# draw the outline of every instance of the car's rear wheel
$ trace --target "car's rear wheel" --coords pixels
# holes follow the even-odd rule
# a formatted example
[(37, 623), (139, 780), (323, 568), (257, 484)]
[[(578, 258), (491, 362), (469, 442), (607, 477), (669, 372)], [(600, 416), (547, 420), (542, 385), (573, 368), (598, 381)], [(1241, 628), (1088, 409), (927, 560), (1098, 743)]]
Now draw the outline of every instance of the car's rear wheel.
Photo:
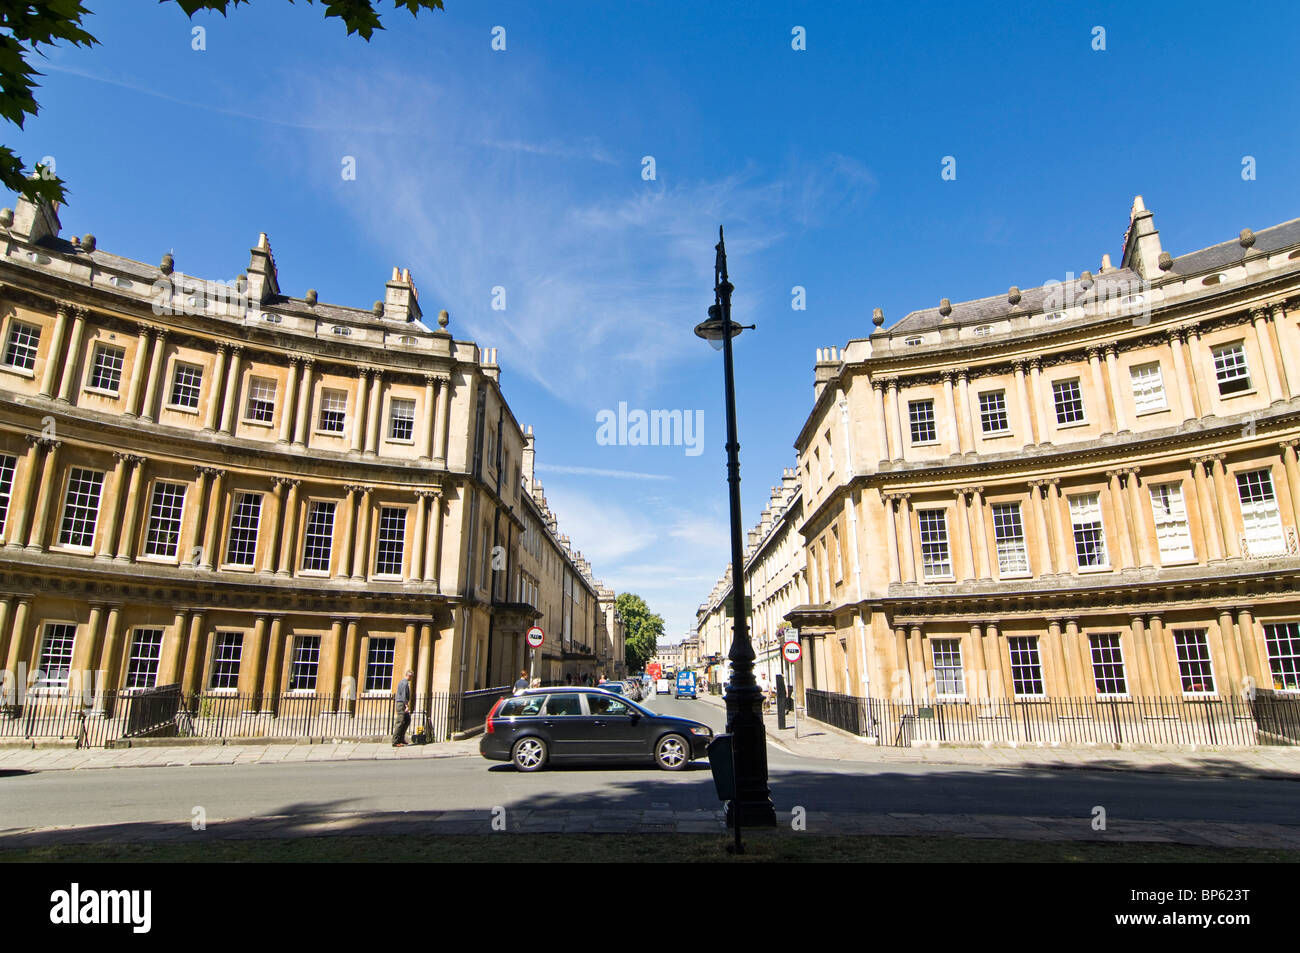
[(656, 744), (655, 751), (656, 762), (661, 769), (668, 770), (683, 770), (690, 761), (690, 749), (689, 744), (681, 735), (669, 734), (660, 739)]
[(535, 737), (528, 737), (517, 741), (512, 750), (512, 760), (517, 770), (525, 772), (537, 771), (545, 766), (547, 759), (547, 748), (545, 742)]

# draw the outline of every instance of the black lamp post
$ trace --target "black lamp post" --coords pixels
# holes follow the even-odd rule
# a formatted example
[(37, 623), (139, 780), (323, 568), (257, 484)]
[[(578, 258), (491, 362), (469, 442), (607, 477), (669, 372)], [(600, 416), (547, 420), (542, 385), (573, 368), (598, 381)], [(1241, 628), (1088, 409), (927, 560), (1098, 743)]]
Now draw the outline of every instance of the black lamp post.
[(768, 783), (765, 730), (762, 711), (763, 697), (752, 670), (756, 656), (750, 641), (746, 612), (740, 495), (739, 452), (736, 418), (732, 339), (748, 327), (731, 322), (731, 294), (735, 287), (728, 280), (723, 232), (720, 226), (715, 265), (715, 304), (709, 308), (709, 319), (695, 328), (696, 335), (713, 343), (720, 340), (724, 356), (727, 431), (727, 449), (732, 561), (733, 638), (729, 652), (733, 672), (725, 694), (727, 717), (726, 731), (731, 735), (735, 775), (735, 798), (727, 804), (727, 823), (735, 827), (738, 846), (741, 827), (775, 827), (776, 817)]

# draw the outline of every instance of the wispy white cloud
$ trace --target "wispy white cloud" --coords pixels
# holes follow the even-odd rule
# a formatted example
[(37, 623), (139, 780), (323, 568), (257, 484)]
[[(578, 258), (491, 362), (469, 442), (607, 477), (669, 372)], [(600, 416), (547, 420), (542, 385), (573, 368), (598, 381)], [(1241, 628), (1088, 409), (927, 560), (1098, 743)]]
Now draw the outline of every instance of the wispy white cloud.
[(668, 481), (674, 479), (669, 475), (612, 469), (605, 469), (581, 466), (575, 466), (539, 463), (534, 467), (538, 472), (562, 474), (594, 476), (624, 479)]

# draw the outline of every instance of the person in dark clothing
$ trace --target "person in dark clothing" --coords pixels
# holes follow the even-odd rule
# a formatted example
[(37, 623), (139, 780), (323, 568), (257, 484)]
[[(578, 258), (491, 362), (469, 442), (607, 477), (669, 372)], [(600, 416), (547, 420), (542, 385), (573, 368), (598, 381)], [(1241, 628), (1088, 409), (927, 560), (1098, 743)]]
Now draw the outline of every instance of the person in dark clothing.
[(530, 686), (526, 671), (521, 670), (519, 679), (514, 684), (514, 692), (517, 694)]
[(395, 747), (406, 746), (405, 736), (411, 720), (411, 702), (413, 671), (408, 670), (403, 680), (398, 685), (394, 693), (395, 715), (392, 744)]

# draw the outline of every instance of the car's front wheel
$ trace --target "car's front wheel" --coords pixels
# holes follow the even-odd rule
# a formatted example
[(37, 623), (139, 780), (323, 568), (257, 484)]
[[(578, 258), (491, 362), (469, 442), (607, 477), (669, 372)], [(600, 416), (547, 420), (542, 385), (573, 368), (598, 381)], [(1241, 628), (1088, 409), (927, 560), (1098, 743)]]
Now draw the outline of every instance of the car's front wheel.
[(525, 772), (537, 771), (546, 765), (547, 757), (547, 748), (545, 742), (535, 737), (528, 737), (518, 741), (514, 746), (512, 752), (512, 760), (517, 770)]
[(683, 770), (690, 761), (690, 749), (689, 744), (681, 735), (669, 734), (660, 739), (657, 743), (655, 749), (655, 761), (662, 770)]

